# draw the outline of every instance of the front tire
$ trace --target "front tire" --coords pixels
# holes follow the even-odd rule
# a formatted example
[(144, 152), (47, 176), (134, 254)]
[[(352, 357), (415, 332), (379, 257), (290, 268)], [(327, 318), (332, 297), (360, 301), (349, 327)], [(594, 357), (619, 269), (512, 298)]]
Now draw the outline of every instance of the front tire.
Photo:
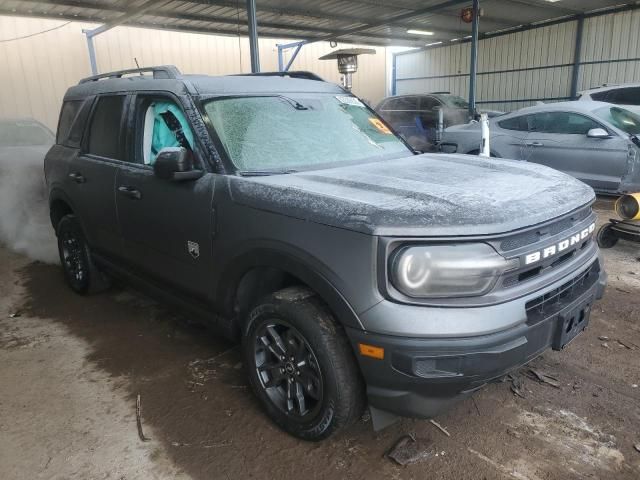
[(252, 389), (263, 405), (268, 415), (280, 428), (301, 439), (315, 441), (323, 439), (356, 421), (363, 411), (364, 389), (351, 348), (344, 333), (337, 325), (325, 305), (308, 288), (290, 287), (270, 295), (250, 313), (243, 337), (243, 351)]
[(109, 281), (95, 265), (91, 257), (91, 253), (80, 224), (75, 215), (69, 214), (61, 218), (56, 230), (60, 260), (67, 283), (78, 294), (96, 293), (109, 288)]

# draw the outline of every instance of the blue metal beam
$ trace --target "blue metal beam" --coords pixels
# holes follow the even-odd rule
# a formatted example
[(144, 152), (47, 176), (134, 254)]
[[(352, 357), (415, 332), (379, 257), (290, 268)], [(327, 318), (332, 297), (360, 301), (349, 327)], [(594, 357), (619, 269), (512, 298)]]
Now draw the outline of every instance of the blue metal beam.
[(392, 82), (391, 89), (391, 93), (394, 97), (397, 93), (397, 67), (397, 55), (396, 53), (392, 53), (392, 78), (391, 82)]
[[(288, 71), (293, 63), (302, 47), (309, 42), (305, 41), (299, 41), (286, 44), (278, 44), (278, 68), (280, 72), (284, 72)], [(292, 55), (292, 56), (285, 67), (284, 60), (284, 51), (290, 48), (296, 48)]]
[(248, 28), (251, 63), (251, 69), (252, 73), (256, 73), (260, 72), (259, 53), (256, 11), (256, 0), (246, 0), (246, 4), (248, 23)]
[(117, 26), (124, 24), (141, 16), (153, 8), (160, 7), (170, 2), (169, 1), (159, 2), (156, 0), (148, 0), (136, 8), (126, 12), (119, 16), (109, 22), (92, 29), (83, 29), (83, 32), (86, 36), (92, 74), (95, 75), (98, 73), (96, 55), (93, 39), (94, 37), (107, 31)]
[(582, 44), (584, 25), (584, 16), (580, 16), (578, 19), (575, 39), (573, 69), (572, 73), (570, 95), (573, 100), (577, 97), (578, 82), (579, 78)]
[(470, 115), (475, 115), (476, 107), (476, 93), (477, 71), (478, 43), (479, 11), (479, 0), (473, 0), (472, 36), (471, 40), (470, 65), (469, 101), (469, 111)]
[[(593, 18), (623, 12), (634, 11), (640, 9), (640, 4), (628, 4), (626, 5), (599, 10), (592, 12), (544, 21), (534, 24), (529, 24), (499, 31), (479, 34), (479, 39), (484, 39), (500, 37), (516, 33), (528, 31), (578, 20), (581, 17), (586, 18)], [(469, 43), (472, 40), (464, 38), (454, 43), (450, 42), (444, 42), (443, 44), (426, 47), (422, 47), (397, 53), (397, 55), (405, 55), (427, 50), (445, 48), (455, 44)]]

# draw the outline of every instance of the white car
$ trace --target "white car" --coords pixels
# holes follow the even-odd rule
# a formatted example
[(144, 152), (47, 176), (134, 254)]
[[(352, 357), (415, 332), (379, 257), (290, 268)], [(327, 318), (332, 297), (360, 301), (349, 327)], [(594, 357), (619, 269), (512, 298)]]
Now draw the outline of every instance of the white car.
[[(620, 106), (608, 103), (589, 101), (569, 101), (532, 106), (501, 116), (489, 119), (491, 156), (542, 164), (571, 175), (593, 187), (598, 193), (615, 194), (640, 191), (640, 116), (631, 112)], [(479, 154), (481, 130), (479, 122), (445, 128), (439, 148), (445, 153)]]
[(604, 85), (601, 87), (591, 89), (580, 92), (578, 99), (582, 101), (600, 101), (619, 105), (632, 112), (640, 115), (640, 83), (628, 83), (630, 84), (612, 85)]

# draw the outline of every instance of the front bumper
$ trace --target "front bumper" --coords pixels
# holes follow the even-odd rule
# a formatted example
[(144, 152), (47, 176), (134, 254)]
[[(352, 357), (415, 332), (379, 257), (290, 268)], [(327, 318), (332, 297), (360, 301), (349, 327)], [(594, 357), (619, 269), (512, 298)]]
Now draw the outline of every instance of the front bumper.
[[(511, 327), (484, 335), (463, 337), (437, 337), (423, 338), (372, 333), (348, 328), (348, 335), (357, 353), (359, 342), (384, 348), (384, 359), (380, 360), (358, 355), (361, 370), (365, 379), (370, 406), (402, 416), (430, 418), (445, 410), (455, 401), (466, 397), (484, 385), (527, 363), (553, 345), (563, 316), (577, 306), (602, 297), (606, 283), (606, 274), (602, 268), (600, 260), (596, 259), (585, 268), (539, 292), (513, 301), (504, 306), (503, 313), (521, 311), (521, 320)], [(464, 310), (473, 310), (476, 322), (491, 322), (497, 311), (492, 307), (478, 307)], [(419, 307), (428, 315), (429, 307)]]

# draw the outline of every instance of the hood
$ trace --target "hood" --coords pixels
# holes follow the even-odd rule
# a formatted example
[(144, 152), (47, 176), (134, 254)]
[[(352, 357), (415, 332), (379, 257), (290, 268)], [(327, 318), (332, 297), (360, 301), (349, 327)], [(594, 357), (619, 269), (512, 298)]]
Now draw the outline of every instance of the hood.
[(444, 132), (471, 131), (478, 130), (482, 129), (481, 128), (481, 123), (474, 121), (465, 123), (459, 124), (448, 127), (444, 129)]
[(251, 207), (314, 222), (374, 235), (415, 236), (484, 235), (513, 231), (557, 217), (593, 201), (595, 197), (591, 188), (570, 176), (543, 166), (518, 161), (458, 155), (425, 154), (398, 159), (308, 172), (262, 177), (229, 177), (230, 194), (235, 202)]

